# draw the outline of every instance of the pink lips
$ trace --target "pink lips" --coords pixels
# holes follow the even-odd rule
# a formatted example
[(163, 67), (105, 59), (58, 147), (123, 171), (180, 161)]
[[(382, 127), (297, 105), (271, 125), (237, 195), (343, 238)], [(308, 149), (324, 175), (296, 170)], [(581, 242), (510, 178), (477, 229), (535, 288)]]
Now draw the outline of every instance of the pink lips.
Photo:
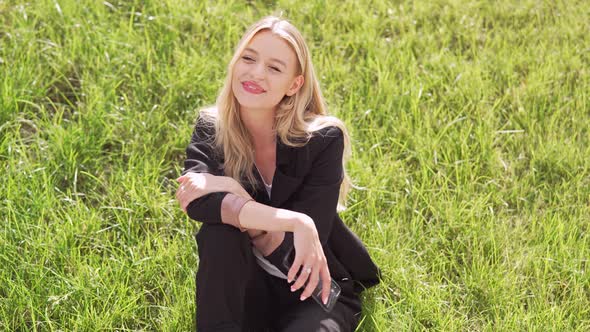
[(244, 89), (245, 90), (250, 93), (255, 94), (260, 94), (265, 92), (266, 91), (259, 86), (259, 85), (252, 81), (246, 81), (241, 83)]

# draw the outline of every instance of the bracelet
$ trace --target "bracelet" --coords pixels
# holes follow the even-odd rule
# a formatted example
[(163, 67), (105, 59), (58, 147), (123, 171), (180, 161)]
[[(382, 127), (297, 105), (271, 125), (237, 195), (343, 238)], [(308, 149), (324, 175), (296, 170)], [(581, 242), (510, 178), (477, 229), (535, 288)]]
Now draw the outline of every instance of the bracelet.
[(222, 201), (221, 208), (221, 219), (222, 223), (228, 224), (240, 229), (243, 233), (246, 229), (241, 227), (239, 220), (239, 214), (244, 205), (248, 202), (254, 200), (251, 198), (245, 198), (241, 196), (230, 193), (228, 193)]

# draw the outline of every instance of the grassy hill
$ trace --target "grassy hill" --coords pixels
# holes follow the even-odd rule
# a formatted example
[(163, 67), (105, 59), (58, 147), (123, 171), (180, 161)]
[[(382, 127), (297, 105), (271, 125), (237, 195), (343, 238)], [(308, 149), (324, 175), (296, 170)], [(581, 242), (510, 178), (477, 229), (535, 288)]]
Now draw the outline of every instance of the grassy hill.
[(139, 330), (183, 331), (193, 329), (195, 276), (198, 260), (193, 234), (199, 225), (184, 215), (174, 200), (175, 183), (198, 109), (214, 102), (234, 47), (246, 27), (264, 15), (281, 13), (301, 29), (308, 41), (330, 112), (346, 121), (353, 137), (353, 156), (348, 169), (358, 188), (352, 192), (343, 219), (364, 241), (383, 272), (383, 284), (365, 293), (363, 318), (359, 331), (433, 330), (443, 331), (590, 330), (590, 131), (590, 7), (583, 1), (345, 1), (329, 0), (291, 1), (76, 1), (70, 0), (0, 1), (0, 330), (58, 331)]

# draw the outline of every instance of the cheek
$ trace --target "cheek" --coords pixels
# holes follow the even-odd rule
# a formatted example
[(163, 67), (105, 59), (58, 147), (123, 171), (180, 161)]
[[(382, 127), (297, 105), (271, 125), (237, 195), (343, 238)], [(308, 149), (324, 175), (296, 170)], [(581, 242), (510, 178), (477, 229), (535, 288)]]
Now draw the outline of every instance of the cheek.
[(238, 78), (240, 71), (240, 66), (237, 64), (236, 64), (233, 69), (232, 74), (234, 80)]
[(277, 87), (278, 92), (280, 92), (282, 98), (286, 94), (291, 86), (290, 81), (283, 79), (281, 79), (280, 82), (277, 82)]
[(232, 72), (234, 79), (237, 79), (238, 78), (245, 73), (248, 69), (248, 65), (242, 62), (243, 61), (238, 61), (233, 67), (233, 72)]
[(289, 86), (284, 80), (278, 79), (276, 80), (269, 80), (269, 84), (272, 88), (271, 92), (268, 96), (268, 100), (271, 104), (275, 105), (279, 103), (283, 98), (286, 94), (289, 87)]
[(232, 80), (231, 85), (232, 83), (232, 88), (234, 89), (234, 93), (236, 92), (235, 89), (239, 88), (240, 84), (240, 78), (243, 74), (243, 66), (238, 66), (240, 65), (236, 64), (233, 69), (232, 74)]

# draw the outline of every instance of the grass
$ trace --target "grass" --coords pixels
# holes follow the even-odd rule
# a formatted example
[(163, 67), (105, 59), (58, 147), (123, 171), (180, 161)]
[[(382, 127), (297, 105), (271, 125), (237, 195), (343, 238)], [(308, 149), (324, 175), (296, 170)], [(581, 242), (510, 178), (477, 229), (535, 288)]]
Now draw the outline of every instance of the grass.
[(366, 244), (383, 272), (383, 283), (364, 294), (363, 319), (358, 331), (426, 330), (443, 331), (510, 331), (519, 330), (586, 331), (590, 329), (589, 217), (590, 213), (590, 36), (590, 11), (583, 1), (340, 1), (331, 0), (293, 1), (87, 1), (46, 0), (40, 1), (0, 1), (0, 314), (0, 330), (151, 330), (174, 331), (193, 329), (194, 278), (198, 262), (193, 234), (199, 225), (185, 217), (174, 200), (175, 183), (198, 108), (214, 102), (233, 48), (246, 26), (266, 14), (282, 12), (306, 35), (330, 110), (347, 123), (353, 136), (353, 157), (348, 168), (359, 189), (352, 192), (344, 219)]

